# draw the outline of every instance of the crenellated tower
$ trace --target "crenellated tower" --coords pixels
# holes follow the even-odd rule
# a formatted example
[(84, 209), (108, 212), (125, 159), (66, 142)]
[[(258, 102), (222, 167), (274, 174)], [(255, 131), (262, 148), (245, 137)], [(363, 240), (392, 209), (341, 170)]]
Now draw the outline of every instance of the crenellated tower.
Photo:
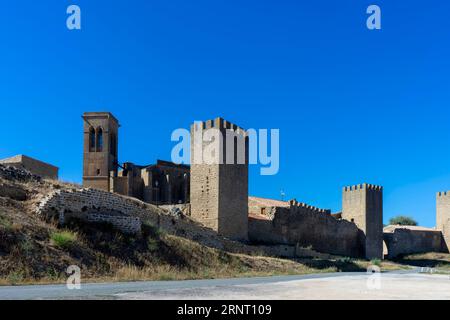
[(248, 139), (245, 130), (221, 118), (202, 122), (196, 122), (191, 127), (191, 170), (190, 191), (191, 213), (192, 217), (206, 226), (215, 230), (221, 235), (238, 240), (247, 240), (248, 236)]
[(343, 188), (342, 209), (342, 218), (355, 223), (359, 229), (363, 231), (365, 236), (365, 255), (367, 259), (372, 259), (376, 258), (383, 259), (383, 187), (364, 183), (362, 184), (346, 187)]
[(436, 228), (442, 232), (444, 241), (443, 246), (443, 251), (449, 252), (450, 246), (450, 191), (445, 192), (438, 192), (436, 198)]

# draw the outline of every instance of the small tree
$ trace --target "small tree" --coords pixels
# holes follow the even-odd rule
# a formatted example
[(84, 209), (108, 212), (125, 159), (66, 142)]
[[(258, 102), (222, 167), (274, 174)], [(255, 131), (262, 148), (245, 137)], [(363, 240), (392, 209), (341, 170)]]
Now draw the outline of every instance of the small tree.
[(418, 225), (417, 221), (410, 217), (406, 216), (398, 216), (390, 219), (389, 222), (390, 225), (397, 225), (412, 226), (416, 226)]

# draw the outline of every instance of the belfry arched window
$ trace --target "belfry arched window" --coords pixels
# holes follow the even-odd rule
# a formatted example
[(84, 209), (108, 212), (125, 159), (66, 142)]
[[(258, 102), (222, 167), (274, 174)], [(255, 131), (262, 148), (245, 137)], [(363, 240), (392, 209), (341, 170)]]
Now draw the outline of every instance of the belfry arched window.
[(91, 127), (89, 130), (89, 152), (95, 152), (95, 145), (96, 143), (95, 132), (94, 128)]
[(98, 128), (97, 129), (97, 142), (96, 151), (98, 152), (102, 152), (103, 150), (103, 131), (101, 127), (100, 127)]

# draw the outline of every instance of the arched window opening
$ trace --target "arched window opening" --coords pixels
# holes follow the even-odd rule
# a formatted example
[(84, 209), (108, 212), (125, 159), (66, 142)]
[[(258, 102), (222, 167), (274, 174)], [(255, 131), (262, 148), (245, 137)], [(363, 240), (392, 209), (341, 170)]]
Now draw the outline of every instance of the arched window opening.
[(89, 152), (95, 152), (95, 132), (94, 128), (91, 127), (89, 130)]
[(97, 144), (96, 151), (98, 152), (102, 152), (103, 150), (103, 131), (101, 127), (97, 128)]

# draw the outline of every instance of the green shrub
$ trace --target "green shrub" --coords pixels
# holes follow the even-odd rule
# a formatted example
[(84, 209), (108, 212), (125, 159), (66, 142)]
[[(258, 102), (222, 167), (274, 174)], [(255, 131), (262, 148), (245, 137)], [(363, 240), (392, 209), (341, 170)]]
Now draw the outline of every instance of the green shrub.
[(73, 232), (67, 230), (65, 231), (55, 232), (51, 233), (50, 238), (52, 243), (56, 246), (64, 249), (68, 249), (74, 246), (78, 239), (77, 234)]
[(147, 247), (149, 251), (153, 252), (158, 250), (159, 246), (159, 241), (151, 238), (150, 237), (147, 241)]
[(23, 272), (19, 271), (14, 271), (10, 273), (9, 273), (7, 277), (8, 282), (13, 285), (15, 285), (23, 281), (24, 277), (24, 276)]
[(153, 238), (159, 239), (163, 233), (163, 231), (158, 227), (152, 224), (150, 221), (147, 220), (143, 221), (141, 228), (144, 236), (149, 236)]
[(0, 226), (4, 228), (5, 229), (9, 230), (12, 229), (12, 224), (6, 217), (0, 216)]
[(419, 225), (418, 224), (417, 221), (410, 217), (406, 216), (396, 216), (398, 217), (394, 217), (389, 220), (389, 224), (394, 225), (415, 226)]
[(347, 264), (349, 263), (353, 263), (353, 259), (350, 257), (342, 257), (338, 259), (338, 263), (339, 262)]
[(381, 265), (381, 260), (379, 259), (373, 259), (370, 261), (371, 265), (374, 265), (380, 267)]
[(56, 269), (52, 267), (47, 267), (46, 270), (46, 274), (49, 279), (56, 280), (60, 278), (60, 275)]
[(32, 241), (26, 238), (21, 241), (19, 246), (20, 246), (21, 251), (27, 254), (31, 253), (34, 247)]

